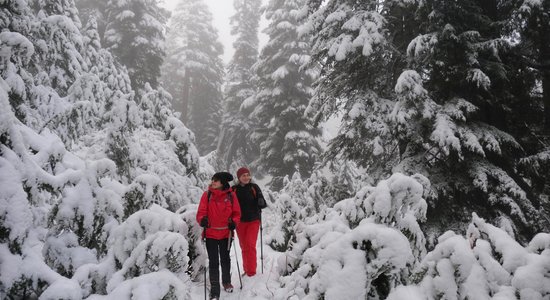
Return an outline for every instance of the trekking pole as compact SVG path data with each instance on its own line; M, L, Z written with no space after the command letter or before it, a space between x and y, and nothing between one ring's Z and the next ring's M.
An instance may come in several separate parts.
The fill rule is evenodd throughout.
M243 287L242 280L240 270L240 268L238 260L238 255L235 244L234 246L235 258L237 265L238 272L240 284L240 287L241 291ZM233 237L232 232L234 231L230 231L230 241L229 248L231 247L231 242L233 241ZM231 249L227 249L229 250Z
M205 263L204 272L204 294L205 300L207 300L207 267ZM207 251L206 244L206 236L205 232L206 228L203 228L202 236L202 240L205 248Z
M260 237L261 255L261 268L262 274L264 273L264 269L263 252L263 228L262 215L260 210Z

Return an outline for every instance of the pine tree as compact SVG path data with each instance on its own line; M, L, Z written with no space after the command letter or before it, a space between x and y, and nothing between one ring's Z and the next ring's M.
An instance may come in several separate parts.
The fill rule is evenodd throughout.
M181 119L195 134L197 146L202 154L214 150L216 146L216 138L219 134L219 127L221 120L221 86L223 74L223 66L220 56L223 51L222 45L218 42L218 35L212 24L212 16L203 0L179 1L170 22L167 37L167 56L163 68L163 85L173 98L174 108L181 113Z
M421 229L419 223L425 220L427 204L423 198L425 186L418 181L427 181L422 175L406 176L396 173L386 180L382 180L375 186L364 186L352 197L341 201L332 207L323 209L320 213L309 215L303 213L308 206L305 202L295 203L284 214L295 214L294 218L285 216L281 223L291 221L291 227L283 227L292 237L285 253L286 260L279 265L281 287L277 294L282 298L329 299L349 298L354 299L385 299L394 287L408 280L416 265L426 253L424 234ZM296 195L299 201L303 201L302 195L309 185L303 185L298 178L293 178L293 183L288 184L276 203L288 203L287 199ZM281 240L284 235L278 230L272 230L269 237Z
M102 47L94 18L89 18L82 30L72 1L32 1L30 8L25 1L10 1L0 5L0 20L3 29L0 35L0 102L4 108L0 113L0 185L3 192L0 198L0 256L9 260L10 264L0 264L0 298L37 298L54 299L87 297L93 293L105 294L108 281L121 266L116 266L108 252L113 231L124 219L125 208L139 210L146 208L155 202L173 210L198 198L201 191L197 186L198 154L193 144L193 135L173 114L168 103L169 95L161 90L154 90L145 84L146 92L136 102L127 71ZM159 271L165 275L152 280L168 279L170 287L163 291L170 297L176 294L186 297L186 288L180 280L187 265L177 266L177 261L173 266ZM163 248L163 238L173 241L173 248L162 254L170 261L170 251L186 252L184 236L160 234L156 237L147 237L142 249ZM152 259L148 265L164 265L164 261ZM138 205L131 208L126 200L131 197Z
M507 224L511 222L520 238L529 238L532 233L548 226L543 207L527 182L521 178L513 165L521 152L521 146L513 135L507 119L514 119L514 114L508 107L511 92L506 79L506 67L501 58L509 48L506 40L502 35L502 26L510 15L510 8L480 1L433 1L401 4L391 1L381 3L368 1L359 3L334 0L319 8L312 2L309 29L315 31L313 57L324 66L308 111L321 111L314 118L321 119L338 112L343 114L342 126L338 135L331 143L327 156L331 158L341 156L355 160L377 179L381 176L396 171L425 174L432 183L431 200L426 227L463 228L471 211L477 211L487 218ZM464 211L464 214L447 215L452 211ZM531 214L543 216L535 219L525 218Z
M427 33L414 39L409 46L409 55L415 69L427 75L424 85L428 93L424 97L427 109L413 117L418 128L428 125L427 130L420 130L424 145L411 143L406 146L410 149L417 148L414 162L422 162L428 166L432 183L439 194L437 202L433 203L429 212L429 218L443 221L449 218L446 214L451 206L465 207L502 226L511 223L520 242L531 238L532 234L550 226L543 200L534 194L531 185L520 176L514 164L522 154L522 148L517 134L519 126L508 121L521 119L517 112L509 109L516 100L509 84L509 67L503 59L509 52L510 47L507 40L502 34L502 25L511 17L511 7L480 1L463 1L459 3L435 2L421 10L420 14L425 21L420 28ZM400 100L397 105L417 106L418 94L412 102ZM459 223L467 222L468 214L463 214ZM469 199L477 199L473 204Z
M270 23L265 31L269 36L269 41L262 51L255 69L257 76L257 87L258 91L254 99L252 116L257 119L258 124L254 127L253 140L260 148L260 156L254 163L265 172L274 176L275 181L285 175L292 176L296 171L306 178L311 173L314 163L318 156L319 146L316 138L319 133L308 121L303 115L313 91L311 85L317 74L314 68L308 68L304 66L310 59L308 37L299 35L298 28L303 20L304 15L301 10L304 2L292 0L273 0L266 6L266 16Z
M549 54L550 50L548 41L550 37L550 17L547 12L550 8L548 1L519 1L514 3L514 17L507 28L510 36L519 33L519 40L513 45L509 56L505 58L513 71L509 77L510 91L515 99L511 104L510 109L517 113L517 117L508 121L517 125L517 134L525 152L525 156L520 160L519 167L522 175L529 179L535 194L539 195L543 199L550 199L550 146L550 58ZM550 208L550 203L546 203Z
M160 68L165 54L164 49L164 30L165 24L168 18L168 12L159 6L159 0L133 0L129 1L109 1L106 9L108 17L104 37L104 44L119 60L124 65L128 68L128 72L132 82L132 87L137 91L143 88L145 83L149 83L152 87L157 87L160 75Z
M236 50L229 65L226 78L227 84L224 96L224 113L220 137L218 142L217 151L221 161L225 163L227 168L233 162L237 162L241 165L248 165L257 152L250 138L253 124L248 116L249 112L240 109L244 102L255 94L255 88L252 80L253 76L252 67L257 60L258 52L258 31L260 16L260 2L252 0L234 0L234 5L236 12L231 19L232 29L231 33L237 37L233 45Z
M472 223L468 226L465 237L449 231L438 238L438 243L434 249L426 255L410 279L410 285L396 287L386 299L391 300L416 298L421 299L445 298L464 299L470 298L529 299L543 299L550 295L548 289L544 287L550 280L548 273L549 260L545 255L550 247L550 235L543 233L538 234L524 247L510 236L508 232L490 224L473 213Z
M406 58L403 53L410 37L414 36L412 30L415 26L411 8L396 1L360 1L335 0L327 2L325 6L321 6L321 1L311 1L307 2L310 12L309 22L303 28L313 35L312 61L322 65L321 75L315 86L316 90L307 110L308 115L313 118L316 124L336 115L343 121L337 136L330 142L329 149L323 156L329 160L339 157L355 160L363 167L367 167L370 175L377 180L390 175L398 157L399 146L393 138L393 131L387 119L395 104L393 87L406 62Z
M517 1L512 3L517 5L515 12L515 17L509 30L517 30L520 34L520 39L513 50L516 59L520 60L522 65L529 67L534 73L535 78L539 81L539 85L538 89L541 90L541 99L537 101L542 102L544 132L546 135L550 134L550 47L548 40L550 37L550 16L548 12L550 8L548 1Z

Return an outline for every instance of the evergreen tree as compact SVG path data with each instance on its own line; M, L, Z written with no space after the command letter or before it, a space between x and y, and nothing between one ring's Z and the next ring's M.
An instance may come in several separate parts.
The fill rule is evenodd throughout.
M519 31L520 34L519 41L514 48L515 58L519 58L522 64L534 70L534 74L540 86L538 88L541 93L539 102L542 102L544 131L546 135L550 134L550 44L548 41L550 34L550 4L548 1L517 1L513 4L520 4L515 13L515 18L510 29Z
M252 80L253 76L252 67L257 60L258 52L258 31L260 16L260 1L248 0L234 0L234 5L236 12L231 18L232 34L237 36L233 45L236 50L229 65L226 78L227 84L224 96L224 111L222 127L217 149L220 159L228 168L230 163L237 162L241 165L248 165L252 160L253 156L257 155L257 149L252 144L250 137L253 125L246 111L241 110L244 101L255 94L255 88Z
M266 6L266 16L270 23L265 31L269 36L269 41L260 54L259 60L255 67L257 78L258 91L252 104L253 108L252 116L257 119L258 124L254 127L253 140L260 146L260 156L254 163L265 172L275 176L273 183L280 186L277 182L284 175L292 176L296 171L306 178L311 173L314 163L318 156L319 146L316 138L319 134L318 130L311 125L303 115L313 91L311 85L317 74L315 69L304 67L310 59L308 37L300 35L297 30L303 20L304 14L301 10L305 2L298 0L273 0Z
M514 101L510 104L510 109L517 113L517 117L508 121L517 125L517 134L525 152L525 157L521 159L519 165L521 174L530 180L534 193L545 199L550 199L550 146L550 53L550 46L548 42L550 38L550 16L548 12L550 5L547 1L514 1L515 11L513 20L507 28L507 34L517 41L513 46L508 57L503 58L513 66L509 82Z
M543 233L537 234L525 247L512 238L509 233L488 223L473 213L472 223L468 226L465 237L449 231L438 238L438 243L435 248L424 257L415 272L410 278L410 285L398 287L391 292L387 299L391 300L404 299L427 299L442 298L465 299L479 298L484 299L543 299L550 296L550 292L546 286L550 281L550 277L548 273L549 260L547 254L550 248L550 235Z
M506 119L513 118L513 111L508 110L510 89L506 82L506 66L501 59L510 45L502 35L502 26L510 15L510 8L480 1L432 1L400 4L392 1L381 3L374 1L357 2L334 0L319 8L314 1L310 3L311 14L309 29L315 32L313 56L323 67L309 110L316 119L321 119L339 112L343 114L342 126L338 135L331 143L328 153L329 158L341 155L356 161L378 180L382 175L397 171L425 174L432 183L427 228L463 228L471 211L475 211L506 226L513 223L515 233L524 238L549 225L539 198L533 194L529 185L518 173L513 164L521 152L521 146L510 132ZM527 215L542 216L529 219Z
M136 102L127 72L101 44L94 17L89 18L82 30L72 1L10 1L0 5L0 20L3 29L0 35L0 101L4 109L0 113L0 187L3 192L0 198L0 251L2 259L0 266L0 298L15 298L74 299L107 293L107 284L123 266L117 266L109 252L115 228L131 213L151 206L154 202L173 210L198 198L202 190L197 187L198 153L193 144L193 135L173 114L168 103L169 95L162 90L154 90L145 83L145 91ZM134 274L147 276L134 281L169 281L170 288L163 290L161 297L177 294L185 299L187 287L180 281L187 263L170 260L172 252L184 255L187 249L183 235L159 233L145 238L139 251L159 248L159 255L168 259L171 266L164 269L167 261L151 259L145 263L146 267L135 261L125 264L131 271L123 277L132 282ZM149 271L158 267L161 275L147 277ZM180 218L168 212L172 218Z
M363 167L367 167L370 175L377 180L390 175L398 157L399 146L393 138L393 131L387 119L394 106L394 94L393 87L406 62L406 58L403 53L409 41L415 34L411 32L415 26L411 6L401 5L399 1L363 1L359 2L343 0L328 1L325 6L321 6L321 1L309 0L308 5L310 12L309 22L303 28L313 35L312 61L322 65L321 74L315 85L316 90L307 110L307 114L314 119L315 124L336 115L342 120L338 134L330 143L328 149L324 155L325 159L336 159L340 157L357 161Z
M159 0L142 0L120 1L113 0L108 2L106 9L108 17L104 37L104 44L119 60L124 65L128 68L128 72L132 82L132 87L138 91L144 87L145 83L149 83L153 87L157 87L160 75L160 68L165 54L164 49L164 27L169 15L167 11L159 6Z
M223 66L220 56L223 51L222 45L218 42L218 35L212 24L212 16L203 0L182 1L178 4L171 19L167 36L167 56L163 68L163 85L172 96L175 109L181 113L181 119L195 134L197 146L202 154L215 149L221 121L221 86L223 74Z
M409 279L411 272L426 252L424 234L421 230L419 223L425 220L427 204L423 197L423 186L419 181L427 181L423 176L417 174L411 177L396 173L386 180L382 180L375 186L364 186L352 197L341 201L332 207L323 209L320 213L310 215L306 214L307 204L302 202L289 206L281 223L290 223L291 227L283 227L284 231L280 232L279 228L270 232L270 238L282 241L282 237L291 236L285 252L286 260L280 260L279 268L281 287L278 293L279 298L322 299L385 299L391 290ZM298 178L293 178L293 183L288 184L276 203L287 205L289 196L303 201L304 188L307 189L308 185L303 185ZM294 214L293 218L288 218L287 214Z
M427 130L417 130L424 145L415 142L407 144L407 148L416 152L414 160L428 166L429 176L438 193L438 200L431 205L428 215L433 220L449 220L449 206L468 208L465 212L475 212L504 227L512 226L513 234L517 234L520 241L528 240L536 232L550 227L550 220L546 217L548 208L544 200L534 193L531 185L520 176L514 164L523 153L517 134L519 126L508 120L520 120L521 116L509 108L517 101L508 79L511 67L501 58L507 56L510 48L509 43L503 35L503 24L512 17L511 7L482 1L465 1L454 3L436 1L419 10L419 17L426 21L419 27L425 32L411 42L408 53L413 62L411 66L426 75L425 86L427 93L411 101L399 99L398 105L402 108L418 107L418 102L425 103L424 110L411 119L407 117L409 124L416 123L416 128L428 124ZM460 223L466 223L469 213L452 217ZM418 169L410 164L404 169ZM401 115L406 109L401 109L395 115Z

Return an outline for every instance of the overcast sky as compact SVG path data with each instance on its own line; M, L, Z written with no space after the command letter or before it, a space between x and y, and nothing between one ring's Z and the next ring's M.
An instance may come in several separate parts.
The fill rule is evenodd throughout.
M224 52L223 59L224 63L228 63L232 56L234 51L232 45L234 38L230 33L230 27L229 18L234 14L233 1L231 0L204 0L208 5L213 16L214 21L214 25L218 31L220 41L224 47ZM173 11L176 5L180 0L164 0L164 5L169 11ZM268 37L263 34L260 34L260 44L264 45ZM265 20L262 20L261 24L262 28L265 27Z

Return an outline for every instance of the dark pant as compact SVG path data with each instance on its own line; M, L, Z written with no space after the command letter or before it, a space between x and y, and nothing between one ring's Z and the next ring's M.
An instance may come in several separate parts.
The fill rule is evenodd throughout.
M230 268L230 252L228 248L228 243L229 239L225 239L219 240L207 238L206 241L206 246L208 254L209 260L209 271L211 287L211 296L219 297L220 293L219 270L219 265L221 261L222 275L222 283L231 283Z

